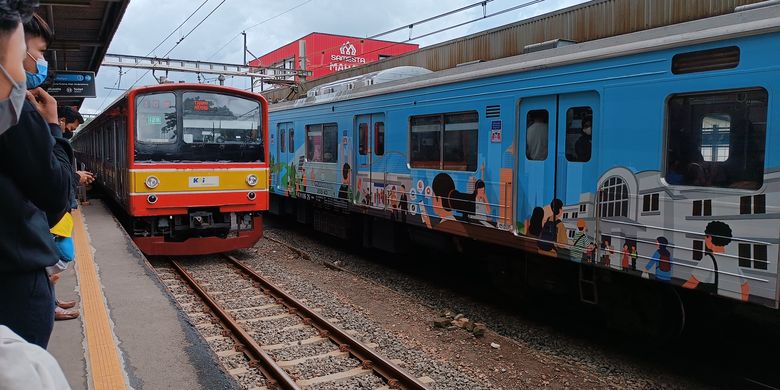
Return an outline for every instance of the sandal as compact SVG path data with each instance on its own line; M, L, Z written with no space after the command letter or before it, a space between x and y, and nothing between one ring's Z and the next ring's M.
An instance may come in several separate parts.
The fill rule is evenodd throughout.
M55 307L55 314L54 312L55 321L71 320L79 317L79 312L74 310L67 310L57 307Z

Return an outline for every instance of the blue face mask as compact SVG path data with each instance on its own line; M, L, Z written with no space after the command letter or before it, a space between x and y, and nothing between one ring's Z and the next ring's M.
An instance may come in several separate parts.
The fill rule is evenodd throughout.
M39 59L35 59L31 54L27 53L32 59L36 61L37 73L34 74L26 71L26 81L27 89L33 89L39 87L45 81L48 76L48 63L44 58Z

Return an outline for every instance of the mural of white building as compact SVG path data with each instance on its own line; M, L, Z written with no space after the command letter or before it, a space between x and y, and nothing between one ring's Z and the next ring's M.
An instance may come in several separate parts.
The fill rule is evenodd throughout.
M765 172L763 186L757 191L727 188L670 186L663 182L660 171L647 171L635 173L625 167L616 167L605 172L598 181L599 197L594 193L583 193L578 204L564 206L564 222L571 238L575 233L577 219L585 219L591 232L597 231L602 236L610 236L616 260L625 241L636 241L638 250L637 273L644 270L656 250L656 238L665 237L669 242L668 248L672 257L672 283L680 284L688 280L696 269L713 272L712 267L700 266L706 255L705 228L712 221L724 221L731 229L733 237L724 254L717 255L719 282L718 295L739 299L742 294L738 286L747 281L751 301L773 306L777 296L778 278L778 246L780 239L780 168ZM593 241L601 241L600 236Z

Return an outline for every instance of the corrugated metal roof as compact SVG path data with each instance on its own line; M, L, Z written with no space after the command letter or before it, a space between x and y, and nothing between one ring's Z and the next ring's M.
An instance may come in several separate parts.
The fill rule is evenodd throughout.
M40 0L41 5L37 12L47 21L53 30L55 37L46 55L52 70L91 71L97 72L99 67L129 3L129 0ZM84 98L76 98L66 99L60 98L57 102L62 105L71 105L80 106Z
M730 13L738 6L761 2L762 0L595 0L475 34L419 49L413 52L320 78L305 85L303 95L307 89L341 79L399 66L420 66L435 71L453 68L459 64L478 60L487 61L521 54L526 45L557 39L563 39L583 42ZM270 101L282 100L291 93L288 88L265 92Z

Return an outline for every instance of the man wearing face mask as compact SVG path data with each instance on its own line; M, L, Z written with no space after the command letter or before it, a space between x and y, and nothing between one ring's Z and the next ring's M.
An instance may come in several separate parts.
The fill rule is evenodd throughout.
M63 131L63 138L68 139L72 138L76 129L85 122L80 113L71 107L67 106L59 106L58 109L59 124ZM90 184L95 180L93 173L86 171L76 171L74 178L75 181L74 186ZM77 208L77 204L72 207L73 209ZM74 163L74 169L76 169Z
M71 187L73 178L70 164L72 152L59 127L55 100L40 88L27 91L23 64L28 55L22 21L28 22L37 3L33 0L0 0L0 294L3 298L3 308L0 312L0 325L5 325L29 342L46 348L53 327L54 299L45 268L58 263L57 251L49 229L57 220L46 215L61 218L70 207Z

